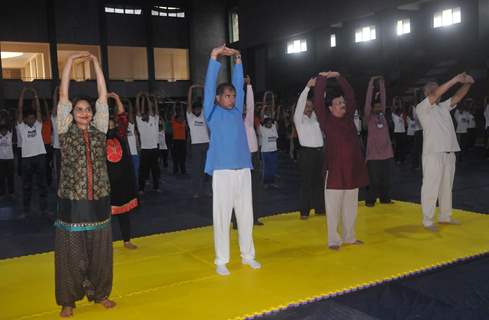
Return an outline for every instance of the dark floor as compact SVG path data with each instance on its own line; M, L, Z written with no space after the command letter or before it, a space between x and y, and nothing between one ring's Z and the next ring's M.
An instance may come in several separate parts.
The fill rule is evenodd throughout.
M482 257L450 266L418 276L392 282L338 297L279 312L263 317L263 319L363 319L489 319L489 257ZM185 176L175 176L165 173L162 178L161 193L149 191L142 198L142 205L132 217L134 237L208 225L212 223L212 204L210 196L197 199L192 198L190 178ZM35 217L22 221L15 220L16 208L20 208L19 204L21 192L17 192L16 199L0 199L0 239L1 245L0 258L5 258L49 251L53 248L54 229L50 220L40 217ZM484 159L482 150L477 149L469 152L462 163L458 163L454 188L454 207L486 214L489 202L489 160ZM281 189L260 189L254 195L256 214L262 216L297 210L298 198L298 177L295 164L283 153L280 158L278 183ZM418 202L421 183L421 170L412 170L408 164L395 167L393 173L393 198L406 201ZM54 190L50 189L50 202L53 212L55 207ZM120 239L118 225L114 220L114 237ZM16 189L20 191L19 182Z

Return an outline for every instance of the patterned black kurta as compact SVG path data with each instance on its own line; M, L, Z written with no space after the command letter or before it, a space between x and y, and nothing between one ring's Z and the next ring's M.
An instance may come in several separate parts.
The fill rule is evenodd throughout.
M100 301L107 298L110 294L112 286L112 269L113 264L112 237L110 219L111 215L110 206L110 188L106 164L106 140L105 135L108 125L108 109L107 104L96 103L97 111L91 126L85 130L78 128L74 122L71 113L72 107L71 103L59 103L58 108L57 122L61 151L61 172L58 193L58 210L56 223L55 258L56 300L59 305L74 307L76 301L81 299L86 295L90 301Z

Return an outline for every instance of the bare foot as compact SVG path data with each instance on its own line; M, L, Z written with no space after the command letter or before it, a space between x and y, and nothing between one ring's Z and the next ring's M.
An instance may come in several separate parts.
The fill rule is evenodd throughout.
M333 245L329 246L329 249L334 250L336 251L340 249L340 246L338 245Z
M448 221L439 221L439 224L452 225L459 225L461 224L460 221L453 219L452 219Z
M116 305L117 304L113 301L108 299L104 299L99 302L97 302L105 308L108 309L114 308Z
M138 247L131 242L129 240L128 242L124 242L124 246L125 248L133 250L133 249L137 249Z
M361 245L365 243L361 240L358 240L358 239L354 242L349 244L354 245Z
M438 231L438 227L436 225L432 225L430 226L425 226L425 230L426 229L432 232L436 232Z
M60 317L72 317L73 315L73 307L65 306L63 306L61 311L60 313Z

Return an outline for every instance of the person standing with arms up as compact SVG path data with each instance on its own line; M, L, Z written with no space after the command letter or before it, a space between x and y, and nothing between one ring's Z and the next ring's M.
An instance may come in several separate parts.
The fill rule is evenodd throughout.
M109 115L107 100L107 91L103 73L96 57L87 52L71 55L66 62L62 75L57 118L57 122L62 156L61 161L61 173L58 191L58 210L55 225L55 285L56 301L62 308L60 317L72 317L76 302L87 296L88 300L99 304L106 308L113 308L117 304L109 299L112 288L113 270L113 255L111 221L110 185L107 171L106 158L106 133L108 129ZM69 99L69 85L72 65L75 59L92 60L96 74L98 94L95 116L91 104L87 98L77 98L72 104Z
M314 107L322 130L327 138L328 150L325 163L327 171L325 182L325 197L327 218L328 240L328 247L333 250L338 250L342 244L360 244L364 243L356 238L355 227L358 205L358 194L359 188L364 187L368 184L368 174L354 122L354 115L356 107L353 89L345 78L337 72L330 71L320 73L316 80L314 95ZM327 79L336 79L341 88L341 92L328 92L325 104L325 96ZM338 234L338 226L342 219L342 238Z
M312 100L309 96L310 90L316 85L316 78L312 78L307 82L306 86L299 97L293 118L300 145L299 166L301 184L300 187L300 215L301 219L308 219L310 209L314 208L317 214L324 214L325 210L323 184L323 180L324 144L323 137L314 108Z
M242 263L258 270L262 266L255 259L255 251L252 234L253 226L253 214L251 176L252 163L245 129L242 117L244 102L244 81L243 70L240 53L223 45L212 50L207 71L204 90L204 114L211 133L210 142L205 168L205 172L213 176L212 184L213 190L213 219L216 272L220 275L229 275L230 273L226 265L229 261L230 223L233 207L237 218ZM235 62L232 77L232 83L222 83L217 86L217 78L221 64L217 61L220 56L234 57Z
M451 218L452 210L452 191L456 160L455 153L460 151L459 145L450 113L465 96L474 82L473 78L465 73L461 73L442 85L432 82L427 83L424 88L425 99L416 106L416 113L423 129L423 148L422 159L423 179L421 191L421 202L423 217L423 226L430 231L437 231L437 227L434 223L434 218L437 199L439 204L439 223L446 224L459 224L459 222ZM441 98L448 90L458 83L462 84L454 96L442 102Z

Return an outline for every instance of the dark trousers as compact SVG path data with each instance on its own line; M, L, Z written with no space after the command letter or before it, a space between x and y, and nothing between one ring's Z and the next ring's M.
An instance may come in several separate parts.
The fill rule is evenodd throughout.
M390 189L391 189L391 178L392 157L391 159L379 160L368 160L367 164L368 168L369 178L369 186L367 192L366 203L370 204L374 204L379 197L381 203L387 203L391 201Z
M179 170L181 174L185 174L186 172L186 168L185 164L186 158L186 140L175 140L174 138L173 142L174 160L173 169L173 173L175 173L176 174Z
M191 171L192 179L192 183L193 189L194 194L198 194L202 192L204 187L205 182L208 181L208 177L204 171L206 158L209 143L200 143L191 145L192 161Z
M17 169L17 173L20 178L22 174L22 149L23 148L19 147L17 149L16 147L17 164L18 162Z
M159 189L160 168L158 162L158 149L154 149L141 149L140 158L140 162L139 185L139 190L144 191L146 181L149 177L150 171L153 179L153 189Z
M468 142L469 138L468 133L457 133L457 136L461 151L457 153L459 162L460 161L462 161L468 148L469 140Z
M126 213L117 215L117 217L123 241L125 242L129 242L131 238L131 229L130 212Z
M417 130L419 131L415 131L415 134L413 139L412 152L412 168L420 168L421 164L421 158L423 142L423 131L421 130Z
M38 188L40 199L39 203L41 212L47 210L47 197L46 178L45 174L46 166L46 154L41 154L43 155L39 155L22 159L22 166L23 200L24 211L30 211L32 193L33 181L35 177L36 183Z
M323 148L316 148L302 147L301 145L298 162L300 174L300 208L301 216L308 216L310 209L314 209L318 213L325 213L324 190L324 184L322 170L324 154Z
M161 149L159 150L160 156L160 160L163 165L164 168L167 168L168 166L168 150L166 149Z
M475 145L476 140L477 136L477 128L468 128L467 137L468 135L467 142L467 149L470 149L474 147Z
M405 161L406 143L406 133L394 133L395 151L395 158L396 162L403 162Z
M277 169L277 161L278 163L277 155L278 151L274 151L272 152L262 152L263 170L263 183L266 184L273 184L275 181L275 177Z
M6 190L6 188L9 194L13 194L14 192L14 159L9 159L3 160L4 159L0 160L0 196L4 195Z
M51 144L45 144L46 156L46 173L45 171L46 176L46 180L47 186L51 186L52 182L53 162L53 148Z

